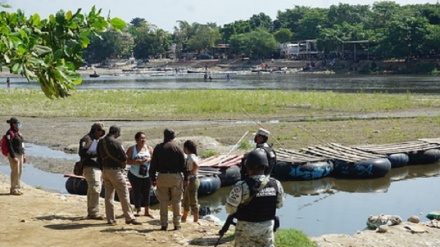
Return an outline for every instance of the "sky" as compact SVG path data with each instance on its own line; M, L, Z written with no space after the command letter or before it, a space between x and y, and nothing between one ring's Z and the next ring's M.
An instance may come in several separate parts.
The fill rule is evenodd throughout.
M339 5L339 3L354 5L360 4L365 5L371 5L377 0L353 0L349 1L345 0L311 0L302 2L291 0L187 0L122 0L118 1L112 0L0 0L0 3L8 4L12 6L12 11L19 9L23 10L28 16L37 12L42 18L46 18L51 14L55 14L59 9L75 11L80 8L87 13L93 5L102 10L102 14L106 16L110 13L110 17L118 17L129 23L135 17L144 18L147 22L167 31L172 32L177 20L181 20L189 22L191 24L195 22L202 24L211 23L222 25L234 22L240 20L248 20L252 15L256 14L263 13L275 19L278 11L283 11L299 6L328 8L332 5ZM439 0L395 0L394 2L401 5L430 3L435 4Z

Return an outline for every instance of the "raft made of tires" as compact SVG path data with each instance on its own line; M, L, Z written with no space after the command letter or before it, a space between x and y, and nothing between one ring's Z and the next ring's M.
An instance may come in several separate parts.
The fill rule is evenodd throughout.
M409 162L409 158L408 154L404 153L395 153L397 154L392 154L388 155L388 159L391 163L391 168L395 168L402 167L408 164Z
M199 177L200 183L200 185L198 191L198 195L209 195L215 192L220 189L221 185L221 180L219 176L217 175L213 175L209 176L205 176Z
M67 179L65 183L65 187L68 193L72 194L83 195L87 195L88 185L86 180L83 176L79 176L71 174L67 174L63 175L68 178ZM154 188L151 188L150 193L150 205L157 204L158 202ZM131 185L127 184L129 185L130 201L133 205L133 197L131 187ZM105 196L105 191L104 186L102 186L100 195L103 199ZM119 199L117 195L117 193L115 193L115 200L119 202Z
M237 182L241 180L241 176L240 167L236 165L235 165L228 167L224 167L220 168L221 175L220 173L219 176L221 180L221 187L233 185Z
M440 159L440 150L438 149L430 149L425 151L411 152L408 154L409 158L409 160L408 164L412 165L423 164L428 164L437 163Z
M309 180L322 178L330 175L333 169L333 165L331 161L310 162L304 163L297 163L282 161L278 161L274 167L273 171L274 177L280 180Z
M389 172L391 168L391 161L387 158L375 158L373 159L369 159L356 162L350 162L339 160L334 160L334 168L332 174L333 176L345 178L377 178L385 176Z
M68 193L72 194L83 195L87 195L88 186L87 182L84 177L78 176L71 176L70 178L69 176L65 183L65 187Z

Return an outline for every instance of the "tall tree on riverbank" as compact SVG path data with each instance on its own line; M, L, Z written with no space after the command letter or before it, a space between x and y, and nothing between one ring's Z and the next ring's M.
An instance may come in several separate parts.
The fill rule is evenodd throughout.
M125 27L125 22L118 18L105 18L101 16L101 11L93 7L88 14L82 14L80 9L75 12L59 10L55 15L50 15L48 19L41 19L38 14L34 14L27 18L21 10L13 13L4 11L0 12L0 50L0 64L9 68L11 74L19 74L30 80L37 80L46 96L50 98L66 97L74 87L82 82L82 76L75 71L83 64L82 52L89 44L91 35L99 36L99 32L106 31L110 25L116 30L120 30ZM8 5L1 5L1 8L8 8Z

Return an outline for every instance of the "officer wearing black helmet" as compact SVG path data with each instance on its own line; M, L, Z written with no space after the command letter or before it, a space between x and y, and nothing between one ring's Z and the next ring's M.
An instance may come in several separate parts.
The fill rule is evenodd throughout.
M248 178L235 184L226 201L226 210L229 215L234 214L238 221L235 230L235 247L242 246L274 246L274 232L276 209L282 207L284 200L284 192L281 183L277 180L265 174L265 169L269 166L269 162L265 150L260 148L257 148L248 154L245 164L248 174Z

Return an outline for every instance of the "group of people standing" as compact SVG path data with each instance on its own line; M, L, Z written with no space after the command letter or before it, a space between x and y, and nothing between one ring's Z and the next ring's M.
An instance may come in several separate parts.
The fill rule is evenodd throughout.
M199 220L198 190L200 183L198 176L199 158L197 154L197 144L188 139L181 148L174 140L176 136L172 129L165 129L163 133L163 142L153 148L146 143L147 138L145 132L137 132L134 137L136 143L126 151L118 139L121 135L121 129L117 126L111 126L106 134L104 123L98 122L92 125L89 133L80 139L79 152L83 166L83 174L88 184L87 197L87 219L106 220L112 226L117 225L114 206L115 191L119 199L126 224L141 225L142 223L135 218L142 213L142 206L146 217L155 218L150 212L150 190L152 186L157 186L156 194L160 205L160 230L164 231L168 230L168 206L172 204L174 230L181 229L181 222L186 222L188 215L192 213L195 223ZM267 143L270 133L261 127L254 136L256 148L247 154L242 169L242 180L234 185L226 201L226 212L238 220L235 231L235 246L274 246L274 231L277 227L276 209L282 207L284 200L284 192L281 183L270 176L276 161L276 154ZM21 125L17 118L13 117L6 122L11 125L6 134L8 151L8 158L11 169L11 180L10 195L22 195L20 179L26 157L24 152L23 137L20 131ZM99 199L103 183L105 191L105 218L99 212ZM126 176L129 180L133 191L136 214L132 211ZM130 167L127 176L124 174L127 163Z
M99 198L101 191L102 180L105 193L105 217L109 225L116 225L114 206L115 191L120 201L126 224L138 225L143 224L136 219L142 212L142 208L144 208L143 216L154 218L150 211L150 191L152 186L157 186L156 195L160 205L160 214L161 230L168 230L168 205L172 204L174 231L181 228L180 222L185 222L190 209L194 217L194 222L198 222L198 213L199 207L197 197L197 193L200 182L197 176L198 163L197 146L192 140L185 141L183 149L174 142L175 132L170 129L165 129L163 142L157 145L154 149L146 144L147 138L145 132L137 132L134 137L136 144L125 150L118 138L122 134L119 126L111 126L106 136L104 123L98 122L92 125L90 132L80 139L79 152L83 166L84 176L88 184L87 203L88 219L104 220L104 216L99 214ZM133 193L133 202L137 213L131 211L129 189L125 177L128 177ZM126 176L125 174L126 164L131 165ZM184 203L183 218L181 211L182 197Z

